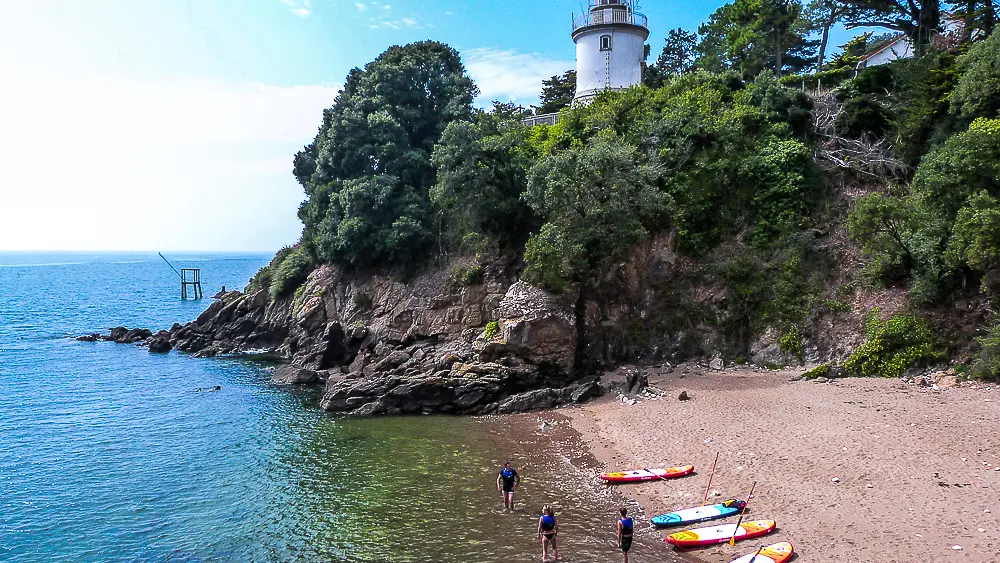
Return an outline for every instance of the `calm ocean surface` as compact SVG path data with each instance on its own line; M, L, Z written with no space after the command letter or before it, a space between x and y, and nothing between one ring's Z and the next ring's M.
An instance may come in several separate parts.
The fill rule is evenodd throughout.
M539 506L550 501L560 507L564 560L581 562L614 561L613 500L594 487L586 455L573 460L534 416L511 419L425 417L344 421L318 412L316 393L270 386L270 367L238 358L194 359L181 354L153 355L136 346L75 342L72 337L120 325L160 329L195 318L211 300L181 302L177 277L155 254L0 254L0 561L35 562L367 561L406 562L529 562L539 558L534 531ZM242 288L269 255L169 255L177 267L200 267L207 297L222 287ZM525 474L520 510L504 515L493 482L497 462L511 455ZM649 532L638 540L636 562L674 560L657 536ZM221 392L194 392L220 384Z

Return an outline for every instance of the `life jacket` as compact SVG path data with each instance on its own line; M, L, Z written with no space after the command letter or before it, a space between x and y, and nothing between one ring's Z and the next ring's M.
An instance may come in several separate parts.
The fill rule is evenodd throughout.
M550 531L554 529L555 525L555 517L547 515L543 515L541 518L541 526L544 531Z
M515 475L516 471L511 468L511 469L504 468L503 470L502 468L501 475L506 479L511 479Z
M631 517L628 517L620 519L622 526L622 533L632 533L634 525L634 523Z

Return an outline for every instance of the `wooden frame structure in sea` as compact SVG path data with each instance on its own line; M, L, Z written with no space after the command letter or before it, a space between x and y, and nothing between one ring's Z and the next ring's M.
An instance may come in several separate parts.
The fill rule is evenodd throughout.
M183 268L180 270L182 283L181 296L182 300L186 300L188 297L188 286L192 286L193 295L193 299L203 299L203 293L200 278L200 269L196 268Z

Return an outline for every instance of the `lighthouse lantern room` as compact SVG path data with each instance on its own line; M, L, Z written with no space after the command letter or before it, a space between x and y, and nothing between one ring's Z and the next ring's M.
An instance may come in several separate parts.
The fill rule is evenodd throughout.
M645 43L649 36L647 17L638 12L635 0L589 0L588 12L574 19L572 36L577 48L577 87L575 98L576 102L586 102L602 90L620 90L642 83L642 63L645 57Z

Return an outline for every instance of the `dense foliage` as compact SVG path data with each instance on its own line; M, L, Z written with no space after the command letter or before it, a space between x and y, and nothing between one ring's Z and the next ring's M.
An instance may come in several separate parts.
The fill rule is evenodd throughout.
M252 280L251 287L286 296L320 263L408 272L454 259L452 280L456 288L481 283L493 257L526 281L585 300L599 298L604 282L645 242L667 239L672 252L696 268L701 283L712 286L721 306L688 322L713 325L729 353L745 356L753 339L773 328L783 351L801 359L816 315L850 311L849 304L829 308L831 279L839 276L847 233L862 254L862 281L873 287L907 287L910 309L945 306L955 298L983 290L993 299L1000 284L1000 34L988 35L989 17L983 3L966 2L975 32L956 42L941 39L941 3L923 0L913 2L736 0L718 9L697 33L672 29L663 52L646 69L645 83L622 92L602 92L591 103L572 105L576 75L571 71L544 81L538 113L560 112L558 125L525 126L530 110L497 102L488 110L472 109L476 90L455 50L432 41L391 48L365 67L351 72L313 141L296 156L294 173L307 194L299 214L304 226L300 245L283 251ZM893 375L941 357L939 346L919 313L882 321L872 314L865 324L868 338L843 367L861 375ZM918 43L920 56L858 71L858 62L884 39L865 33L830 54L829 30L838 24L874 26L906 34ZM865 167L865 158L885 163L883 167ZM998 338L981 340L984 354ZM838 161L838 151L856 151Z
M295 174L308 196L299 213L305 227L303 236L320 260L364 267L412 261L426 255L434 240L429 192L437 177L431 162L431 152L449 123L470 120L476 87L466 74L458 52L442 44L429 41L400 47L392 47L363 69L352 70L333 106L325 111L322 125L316 139L295 157Z

